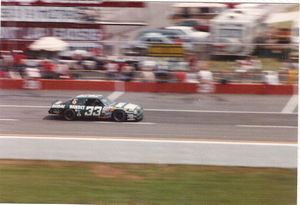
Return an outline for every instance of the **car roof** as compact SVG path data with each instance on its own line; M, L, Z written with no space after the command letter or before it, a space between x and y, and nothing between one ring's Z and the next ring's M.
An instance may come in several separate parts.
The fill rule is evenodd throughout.
M102 98L103 96L104 95L90 94L82 94L75 97L76 98Z

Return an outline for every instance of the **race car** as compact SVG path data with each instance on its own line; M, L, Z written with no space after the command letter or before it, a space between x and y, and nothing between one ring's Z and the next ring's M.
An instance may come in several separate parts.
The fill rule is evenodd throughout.
M57 100L51 106L49 110L49 114L55 114L63 116L67 120L69 121L77 119L104 119L113 120L118 122L131 121L141 121L143 118L143 107L131 103L119 102L121 103L114 102L102 95L86 94L88 95L79 95L72 99L68 100L65 102Z

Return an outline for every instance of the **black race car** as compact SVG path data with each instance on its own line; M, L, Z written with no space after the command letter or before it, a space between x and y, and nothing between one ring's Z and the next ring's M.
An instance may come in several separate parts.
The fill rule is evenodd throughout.
M66 120L85 119L110 119L118 122L129 121L141 121L143 118L143 107L130 103L120 102L122 103L116 103L101 95L92 95L79 95L72 99L65 102L61 101L55 101L51 106L49 110L49 114L55 114L62 115Z

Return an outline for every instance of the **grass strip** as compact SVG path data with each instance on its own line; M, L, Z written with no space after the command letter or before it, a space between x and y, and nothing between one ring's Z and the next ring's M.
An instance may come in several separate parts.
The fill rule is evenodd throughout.
M297 174L296 169L257 168L183 165L154 165L120 164L42 161L0 160L0 203L72 203L116 205L174 205L178 204L195 205L289 205L296 204L296 181Z
M209 61L208 61L203 64L207 64L208 69L214 72L233 72L237 69L238 69L237 63L233 59L229 59L227 60ZM279 71L284 67L284 63L279 61L279 60L272 58L258 58L261 60L262 66L262 70L266 70Z

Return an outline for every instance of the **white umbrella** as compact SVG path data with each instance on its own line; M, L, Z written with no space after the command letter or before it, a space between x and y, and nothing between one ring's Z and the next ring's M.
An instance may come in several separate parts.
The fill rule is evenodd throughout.
M42 50L49 51L61 51L65 50L68 46L68 43L56 37L43 37L33 42L29 47L30 49L36 51Z

